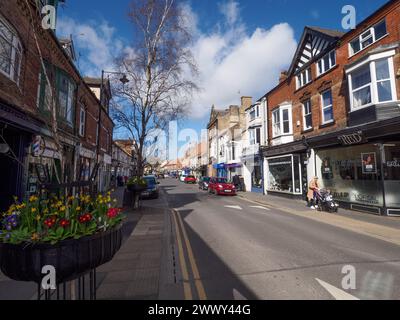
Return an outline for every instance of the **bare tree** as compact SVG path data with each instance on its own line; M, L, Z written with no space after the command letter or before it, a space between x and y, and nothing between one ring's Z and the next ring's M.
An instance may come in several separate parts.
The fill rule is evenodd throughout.
M191 96L197 88L194 80L197 74L197 69L189 47L191 36L184 13L178 0L133 0L130 5L129 17L135 32L133 51L125 54L117 60L117 68L128 77L129 83L117 86L114 93L119 98L119 102L114 103L112 109L112 115L117 125L126 129L134 143L134 150L137 160L137 175L143 175L145 163L145 152L150 142L148 138L154 130L166 128L169 121L175 120L185 114L186 107L190 100Z

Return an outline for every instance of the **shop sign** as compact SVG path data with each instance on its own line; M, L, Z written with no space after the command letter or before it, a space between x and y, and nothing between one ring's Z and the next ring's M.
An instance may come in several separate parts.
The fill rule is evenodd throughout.
M338 136L338 140L340 141L342 145L346 145L346 146L350 145L354 145L359 144L366 142L365 136L364 135L362 131L358 131L358 132L346 135L344 135Z
M368 194L366 194L354 193L354 195L355 201L372 205L379 205L379 201L376 196Z
M400 161L398 160L394 160L396 161L387 161L386 165L388 166L386 167L395 168L399 168L400 166Z

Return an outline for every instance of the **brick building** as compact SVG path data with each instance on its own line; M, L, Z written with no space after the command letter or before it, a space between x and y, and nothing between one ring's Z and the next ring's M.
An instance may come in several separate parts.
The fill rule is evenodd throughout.
M97 164L101 167L108 159L111 165L111 154L113 123L108 115L108 106L102 107L97 97L81 76L74 64L74 56L73 43L71 39L58 40L52 30L44 30L41 25L40 7L42 2L16 0L5 0L0 2L0 167L9 169L3 171L3 178L0 183L0 210L4 210L12 200L12 196L16 195L21 198L37 192L39 182L57 182L67 183L89 179ZM99 185L100 190L105 188L106 184Z
M400 214L400 197L398 191L400 184L400 108L399 104L400 84L399 78L400 74L400 1L390 1L356 26L357 28L346 33L312 27L306 27L289 70L282 73L279 84L267 94L269 139L267 147L263 148L265 163L264 188L268 193L294 197L304 197L307 192L307 182L315 175L319 176L321 185L331 190L336 198L344 205L356 210L380 214Z

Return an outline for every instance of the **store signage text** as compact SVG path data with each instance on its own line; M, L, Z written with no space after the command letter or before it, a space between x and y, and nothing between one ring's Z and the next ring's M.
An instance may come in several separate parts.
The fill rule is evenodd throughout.
M396 161L387 161L387 167L396 167L396 168L400 167L400 161L398 160L394 160Z
M356 201L371 204L379 204L379 202L376 196L364 194L359 194L355 193L354 196Z
M359 144L365 141L365 139L362 132L360 130L359 132L347 135L343 135L338 137L338 140L344 145L352 145Z

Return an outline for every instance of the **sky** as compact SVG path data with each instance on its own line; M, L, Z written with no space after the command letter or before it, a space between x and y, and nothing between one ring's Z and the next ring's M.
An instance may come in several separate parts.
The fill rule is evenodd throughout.
M252 96L254 102L277 84L280 72L287 69L290 64L305 26L316 26L344 31L341 26L343 17L342 8L346 5L353 5L356 9L358 23L384 4L387 0L262 0L188 0L181 2L195 39L190 45L200 71L198 82L201 89L193 98L188 110L188 118L179 125L179 129L192 128L198 132L206 127L212 104L218 109L224 109L231 105L240 105L240 96ZM128 14L130 0L68 0L59 10L57 26L57 35L62 37L72 35L79 58L77 64L83 75L100 77L102 69L112 71L114 57L122 53L128 53L132 50L133 34ZM116 132L117 137L122 139L121 132Z

